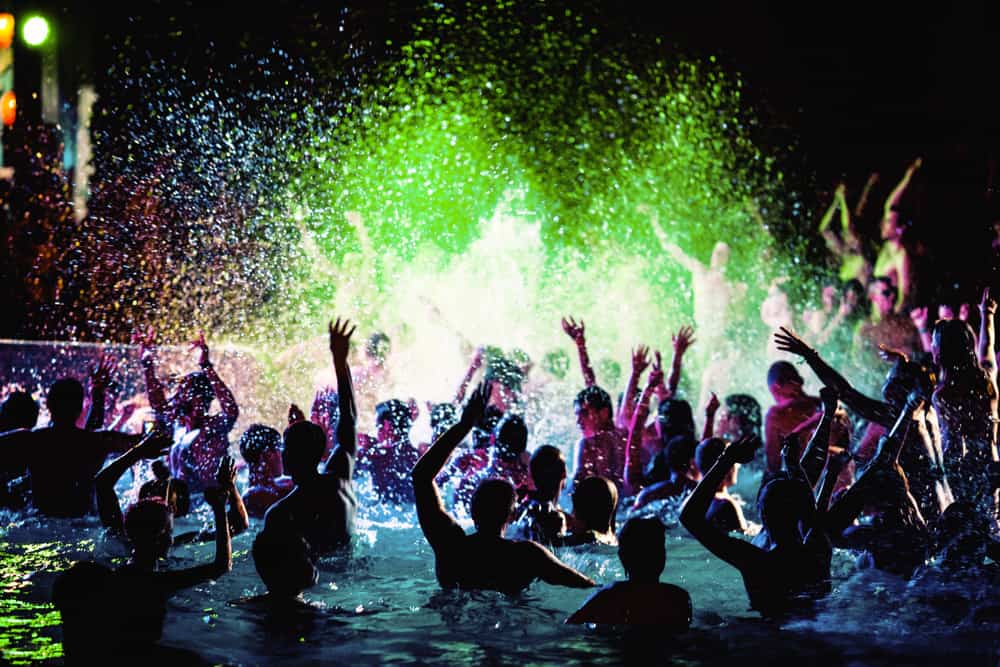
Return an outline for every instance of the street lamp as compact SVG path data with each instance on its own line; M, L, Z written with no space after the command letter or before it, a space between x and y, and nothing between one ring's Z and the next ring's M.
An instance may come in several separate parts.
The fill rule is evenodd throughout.
M50 27L48 22L43 16L32 16L25 20L22 29L22 36L27 45L33 47L40 47L45 43L50 34Z

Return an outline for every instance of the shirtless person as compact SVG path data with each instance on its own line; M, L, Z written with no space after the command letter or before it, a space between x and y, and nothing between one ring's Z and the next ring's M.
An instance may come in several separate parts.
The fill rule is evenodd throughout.
M585 478L593 476L604 476L610 478L620 489L624 482L624 454L628 438L628 432L614 426L611 398L601 387L594 385L583 389L575 399L574 406L581 435L576 451L573 483L574 487Z
M327 443L322 427L307 421L300 421L286 428L282 456L285 472L291 476L296 486L289 494L270 507L265 516L265 530L292 531L304 537L315 554L328 553L347 544L352 534L357 505L352 479L356 453L356 415L350 371L347 364L350 337L354 330L346 319L343 323L339 320L329 325L330 345L336 375L340 417L337 427L337 445L325 465L322 473L316 471Z
M595 586L593 581L559 561L548 549L532 541L509 540L502 537L514 513L515 493L511 483L501 480L484 480L477 488L471 502L471 514L476 527L476 533L467 536L458 523L444 510L435 479L458 444L483 416L491 391L490 383L482 383L473 393L463 411L460 421L441 436L418 462L412 472L412 477L418 516L422 530L435 553L437 579L444 588L479 589L495 590L507 593L517 593L539 578L551 584L582 588Z
M767 377L768 387L776 403L768 409L765 418L765 438L766 474L773 475L781 470L781 449L783 439L795 430L804 422L814 417L821 406L820 398L805 394L803 388L804 380L793 365L786 361L777 361L770 366Z

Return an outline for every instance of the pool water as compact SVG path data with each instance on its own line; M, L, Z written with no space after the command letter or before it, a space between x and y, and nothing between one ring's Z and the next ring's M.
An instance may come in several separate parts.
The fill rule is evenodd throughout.
M739 574L703 549L676 522L676 503L654 507L668 525L667 566L662 580L682 586L691 593L695 612L692 631L673 639L654 632L563 625L563 621L590 593L537 583L518 598L493 593L441 591L433 575L433 554L411 512L370 504L359 521L351 554L321 560L319 583L305 594L306 605L275 615L253 597L265 592L248 553L259 524L233 539L234 569L227 577L178 593L170 602L162 643L193 651L214 664L390 663L561 664L569 663L612 664L648 659L695 665L750 659L771 663L795 660L821 665L939 664L960 655L972 664L998 664L997 624L972 619L974 610L987 606L1000 588L985 584L918 586L857 566L853 554L837 551L834 560L834 592L818 606L815 618L779 624L766 622L750 611ZM76 559L95 559L112 565L126 557L126 548L114 538L106 538L96 519L53 520L6 514L0 536L0 581L4 594L0 614L0 648L9 663L60 662L59 617L47 602L55 576ZM625 576L613 548L559 549L559 557L602 584ZM212 559L212 542L174 547L167 567L185 567ZM177 533L205 526L206 510L177 521Z

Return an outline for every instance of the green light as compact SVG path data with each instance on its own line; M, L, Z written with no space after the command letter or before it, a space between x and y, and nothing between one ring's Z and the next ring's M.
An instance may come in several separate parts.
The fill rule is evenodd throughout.
M50 27L48 21L44 18L40 16L33 16L25 21L22 31L23 38L28 45L36 47L45 43L49 36L50 32Z

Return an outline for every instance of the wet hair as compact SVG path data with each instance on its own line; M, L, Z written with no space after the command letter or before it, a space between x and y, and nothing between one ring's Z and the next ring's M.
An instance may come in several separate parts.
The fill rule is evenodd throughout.
M609 412L609 420L613 419L613 409L612 400L608 392L596 385L592 385L580 391L577 395L574 401L574 407L580 407L586 405L597 410L606 408Z
M283 460L284 466L290 473L310 470L314 470L319 464L325 451L327 442L325 434L320 426L308 421L299 421L286 428L283 435Z
M762 412L759 402L751 396L746 394L732 394L725 397L724 402L726 409L730 414L738 417L741 424L741 435L752 435L760 439L762 424Z
M251 552L256 570L270 593L282 596L295 596L316 583L318 574L307 541L298 533L272 528L266 528L258 534L253 543Z
M198 371L186 375L184 379L182 400L189 400L193 398L199 398L206 403L210 403L215 397L215 393L210 381L204 372Z
M39 411L39 407L36 401L27 393L23 391L15 391L9 395L0 407L0 432L23 428L32 428L36 427Z
M976 344L974 332L966 322L957 319L941 320L935 323L932 335L938 350L939 361L942 368L961 370L978 369L979 365L976 353Z
M540 493L547 494L555 493L558 489L559 483L567 477L567 466L562 453L557 447L550 445L542 445L536 449L531 458L529 466L531 476L536 488Z
M528 431L523 418L519 415L507 412L500 420L495 427L493 433L498 456L504 461L516 461L527 448Z
M606 530L610 527L614 517L618 502L618 493L617 488L611 480L600 476L592 476L584 479L578 484L572 495L574 516L590 529L595 530Z
M815 511L815 502L811 491L805 482L784 476L777 476L761 488L758 499L758 503L763 526L773 538L776 534L780 535L785 530L798 530L798 522L808 520Z
M470 513L478 531L489 533L496 532L502 529L505 524L509 522L514 513L516 496L514 486L507 481L499 479L486 479L479 483L471 498Z
M664 525L656 517L641 518L633 517L626 521L618 537L619 542L618 555L624 569L629 577L643 579L654 578L658 579L664 569L666 556Z
M158 548L165 550L170 545L173 519L172 513L167 503L160 497L150 497L139 500L130 506L125 514L124 521L125 534L134 547Z
M437 403L430 410L430 424L435 437L445 430L458 423L459 419L458 411L455 405L451 403Z
M282 436L277 430L266 425L257 423L253 424L244 431L239 440L239 450L244 460L251 465L259 463L264 452L269 449L280 450L282 443Z
M929 401L933 392L935 377L930 369L917 362L897 360L887 375L882 388L883 397L892 404L902 405L910 393L915 392L924 399Z
M780 360L773 363L769 368L767 375L767 382L768 386L779 385L779 386L791 383L804 384L804 381L794 365L787 361Z
M390 340L387 334L383 332L374 332L367 340L365 344L365 352L367 356L383 362L390 349Z
M509 359L501 355L496 355L488 360L486 369L484 373L484 380L488 382L497 382L512 391L519 392L521 389L524 377L523 371L518 365Z
M569 356L564 350L559 349L551 351L544 355L542 362L542 368L551 375L561 380L565 378L571 364Z
M714 437L705 440L698 445L694 454L695 463L702 475L706 474L722 455L727 446L726 441L721 438Z
M664 455L668 469L677 472L684 472L689 469L691 461L694 457L697 444L693 436L686 434L674 436L668 441L664 449Z
M663 444L667 443L675 436L681 435L688 436L693 440L695 432L695 426L691 406L686 400L669 398L661 402L658 407L658 414L657 419L660 425Z
M401 436L409 433L412 425L412 416L409 405L398 399L390 399L381 403L376 406L376 425L379 426L388 421L392 427L394 434Z
M53 422L60 423L73 423L80 415L83 409L84 389L80 382L72 378L62 378L52 384L47 394L46 403Z
M883 292L888 291L892 293L886 296L891 296L894 304L898 298L898 290L889 278L885 276L879 276L874 278L869 282L868 291L869 291L879 283L883 286L880 288Z
M155 460L151 466L155 478L146 482L140 488L138 496L139 500L150 499L161 499L165 501L170 509L174 518L179 518L187 515L190 510L190 488L186 481L170 477L169 469L163 460Z

